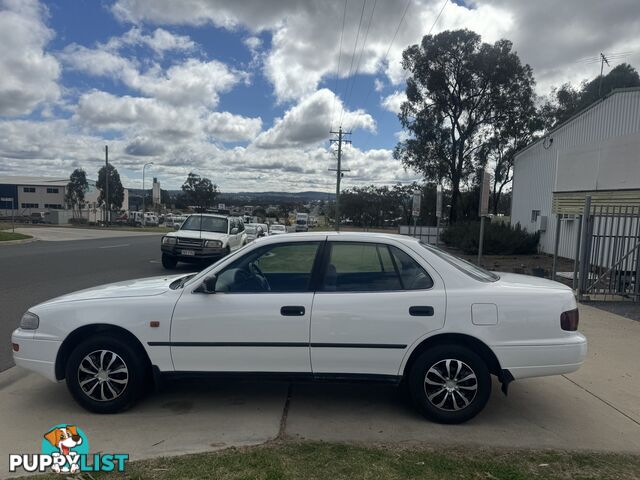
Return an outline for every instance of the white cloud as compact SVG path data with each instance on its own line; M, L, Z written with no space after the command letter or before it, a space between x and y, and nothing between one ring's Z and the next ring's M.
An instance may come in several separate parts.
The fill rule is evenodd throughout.
M335 112L340 113L342 104L329 89L322 89L304 98L296 105L286 112L284 116L276 121L273 127L259 135L255 142L256 146L263 148L277 148L298 147L311 145L326 141L331 128L332 110L335 104ZM343 125L348 129L365 129L374 132L376 127L373 117L361 110L356 111L345 111L343 117Z
M223 141L234 142L250 140L254 139L262 129L262 121L260 117L254 118L250 118L232 114L228 112L213 112L207 116L204 122L204 130L215 138Z
M140 28L134 27L119 37L112 37L103 47L107 50L116 51L126 46L135 45L144 45L152 49L156 54L161 55L167 51L190 51L195 49L196 45L190 37L183 35L174 34L162 28L158 28L150 35L145 35Z
M403 102L407 100L405 91L399 91L399 90L383 98L381 103L382 107L391 112L396 114L400 113L401 106Z
M60 91L57 81L60 74L59 64L55 58L43 50L55 34L45 24L46 11L34 0L1 0L0 5L0 83L0 115L8 115L12 116L28 114L41 103L56 101L59 97Z
M259 37L255 36L251 36L244 39L243 42L247 48L253 52L254 52L259 48L262 46L262 41Z

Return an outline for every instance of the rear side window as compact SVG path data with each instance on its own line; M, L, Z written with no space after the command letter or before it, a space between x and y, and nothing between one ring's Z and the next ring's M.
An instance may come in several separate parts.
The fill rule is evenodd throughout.
M390 291L407 290L430 288L433 284L427 273L408 255L397 248L381 244L367 243L335 242L330 244L330 257L326 268L322 287L322 291L351 292Z
M402 285L405 290L415 290L428 289L433 286L433 281L424 269L412 258L406 253L398 248L390 245L389 248L392 253L395 265L401 280Z

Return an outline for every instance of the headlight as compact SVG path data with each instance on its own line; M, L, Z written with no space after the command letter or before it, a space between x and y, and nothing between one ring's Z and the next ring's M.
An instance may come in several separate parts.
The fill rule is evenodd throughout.
M39 317L31 312L26 312L22 317L20 323L20 328L26 330L36 330L39 326Z
M164 236L162 239L162 244L165 245L175 245L176 243L176 238L174 237Z
M224 245L223 244L221 241L217 240L207 240L205 243L205 247L216 248L220 248Z

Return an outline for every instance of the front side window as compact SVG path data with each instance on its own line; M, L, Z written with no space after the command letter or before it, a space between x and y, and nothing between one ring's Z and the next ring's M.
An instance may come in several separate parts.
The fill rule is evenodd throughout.
M218 233L227 233L228 231L227 219L219 217L210 217L199 215L191 215L184 222L180 229L183 230L187 230L202 231Z
M318 250L320 242L296 242L292 243L269 245L252 251L237 259L217 274L216 292L235 293L252 293L273 292L277 293L290 292L304 292L309 291L313 267Z
M326 268L322 286L322 291L352 292L390 291L422 289L430 288L433 284L432 280L422 267L415 262L409 255L394 247L381 244L367 243L348 243L336 242L331 244L329 261Z

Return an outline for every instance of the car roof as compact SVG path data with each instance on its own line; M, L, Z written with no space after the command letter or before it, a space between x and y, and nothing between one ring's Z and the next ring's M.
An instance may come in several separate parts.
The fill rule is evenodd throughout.
M190 214L187 216L199 216L217 218L222 218L226 219L231 218L236 218L225 215L218 214L200 213L193 213L195 214Z
M317 238L320 235L326 235L328 240L334 239L345 238L360 240L394 240L402 242L406 244L417 243L418 239L410 236L393 233L373 232L353 232L347 231L343 232L327 231L313 231L309 232L292 232L287 235L287 239L293 236L296 238L313 237ZM273 240L277 242L281 240Z

